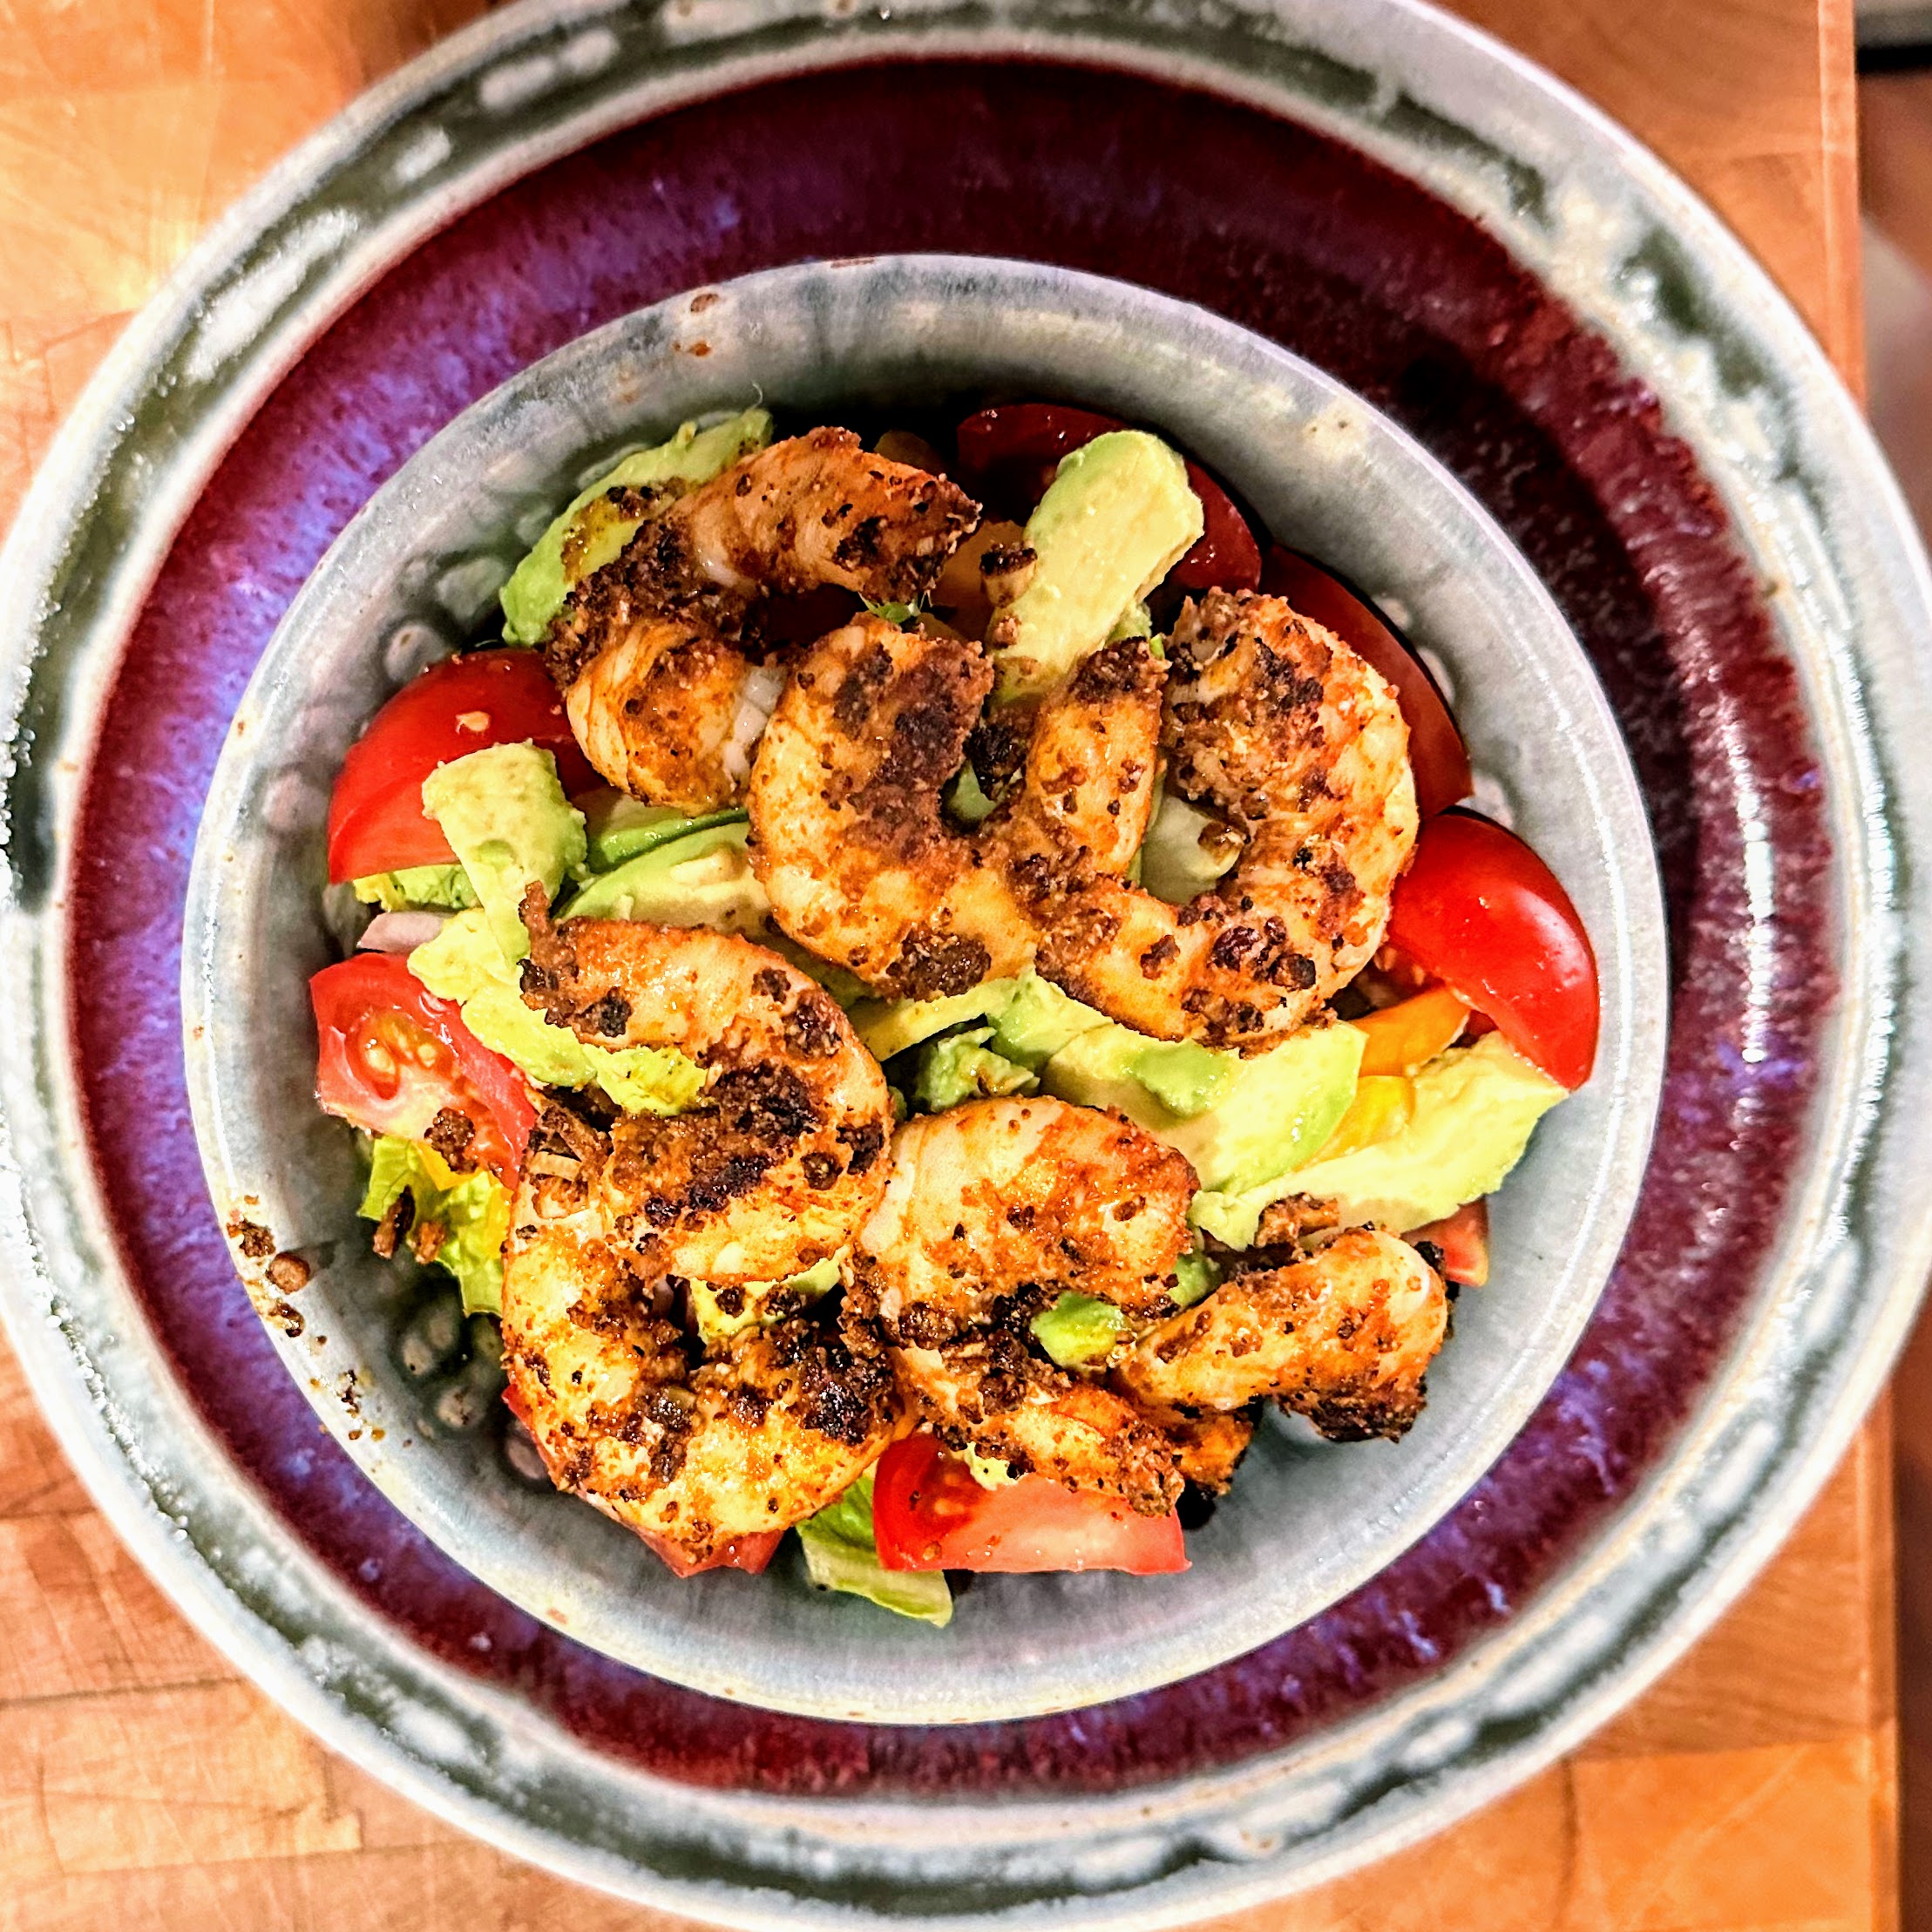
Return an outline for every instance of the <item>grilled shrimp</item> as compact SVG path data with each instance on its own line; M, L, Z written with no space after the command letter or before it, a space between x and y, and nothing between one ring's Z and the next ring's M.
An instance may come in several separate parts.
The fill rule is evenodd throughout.
M532 946L525 998L594 1044L676 1048L706 1070L700 1108L671 1119L621 1115L605 1130L557 1104L546 1109L525 1157L505 1254L502 1331L512 1393L555 1481L631 1527L673 1540L698 1561L736 1536L787 1527L829 1502L881 1453L897 1423L898 1397L876 1345L855 1353L833 1331L801 1317L742 1335L694 1370L684 1331L667 1316L681 1277L725 1285L788 1278L846 1246L878 1203L889 1173L882 1156L892 1115L883 1076L829 996L783 960L741 938L629 922L549 922L536 887L524 905Z
M1167 1319L1142 1335L1114 1368L1115 1385L1151 1410L1232 1412L1271 1397L1334 1441L1400 1436L1423 1407L1425 1372L1447 1332L1447 1303L1442 1279L1416 1250L1393 1236L1370 1228L1346 1230L1312 1257L1235 1273L1199 1305Z
M944 816L942 790L958 769L995 674L979 645L866 616L820 641L800 661L757 749L749 797L752 861L784 932L891 997L929 998L966 991L984 979L1018 973L1031 963L1039 936L1015 895L1013 877L1039 853L1078 852L1083 877L1125 871L1147 829L1158 750L1160 669L1141 639L1110 646L1091 657L1034 719L1018 797L969 836Z
M1025 1472L1122 1497L1140 1510L1158 1514L1170 1506L1183 1482L1175 1444L1126 1399L1041 1361L1027 1346L1030 1318L1068 1288L1112 1300L1132 1320L1168 1309L1178 1259L1190 1242L1185 1215L1196 1178L1185 1158L1122 1118L1048 1099L982 1102L912 1122L898 1135L885 1195L858 1237L847 1305L883 1333L904 1392L946 1438Z
M707 1080L699 1108L671 1117L620 1115L600 1148L559 1190L566 1206L583 1190L646 1274L695 1277L722 1286L783 1279L839 1251L876 1207L889 1176L883 1156L893 1119L885 1078L830 995L781 957L738 936L628 921L575 920L552 926L535 891L525 901L532 951L524 970L525 1000L593 1045L676 1049L703 1067Z
M1030 918L1041 932L1037 968L1075 997L1146 1034L1254 1050L1304 1023L1373 956L1386 925L1391 893L1415 842L1417 812L1406 726L1391 687L1341 641L1278 597L1216 591L1184 606L1173 630L1163 734L1169 786L1224 819L1245 841L1231 875L1184 906L1174 907L1048 840L1013 879Z
M749 793L752 864L771 901L773 919L795 941L844 966L887 996L937 997L1025 969L1033 939L999 865L979 841L954 829L942 813L941 789L956 771L994 673L976 644L897 627L869 613L821 640L798 662L758 747Z
M882 1454L896 1427L898 1405L891 1375L875 1356L854 1356L835 1332L802 1317L739 1337L720 1354L692 1368L685 1331L665 1316L628 1244L614 1237L609 1217L593 1204L554 1218L554 1172L525 1182L518 1197L502 1293L505 1361L516 1401L553 1481L628 1527L671 1540L699 1563L736 1537L787 1528L825 1506Z
M611 783L643 799L695 812L729 803L743 788L751 746L782 686L782 677L759 661L752 606L756 597L834 586L877 601L913 601L928 592L952 548L978 523L979 507L949 480L866 451L851 432L827 426L755 452L647 520L620 557L580 585L553 623L544 647L573 730L592 764Z

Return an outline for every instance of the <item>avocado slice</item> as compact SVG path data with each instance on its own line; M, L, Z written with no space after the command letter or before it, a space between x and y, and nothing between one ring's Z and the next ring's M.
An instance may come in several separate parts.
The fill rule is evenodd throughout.
M1198 1195L1190 1217L1197 1226L1237 1247L1251 1244L1264 1209L1291 1193L1337 1200L1346 1221L1375 1222L1402 1233L1445 1217L1462 1204L1494 1191L1522 1157L1537 1121L1567 1093L1494 1033L1465 1047L1451 1047L1414 1074L1414 1107L1407 1127L1392 1136L1330 1160L1318 1160L1247 1190Z
M675 1050L644 1047L612 1048L581 1041L571 1029L552 1024L522 1001L517 966L505 957L482 909L470 909L448 920L439 933L408 955L409 970L430 992L459 1003L464 1023L484 1045L510 1059L529 1079L542 1086L576 1088L595 1081L626 1112L673 1115L689 1109L704 1089L704 1070Z
M1232 867L1240 853L1240 840L1223 823L1174 793L1163 790L1137 856L1140 865L1140 883L1155 896L1171 905L1185 905L1218 883Z
M1041 1075L1047 1091L1077 1104L1117 1108L1188 1156L1204 1190L1234 1192L1258 1187L1319 1152L1349 1106L1364 1046L1360 1034L1345 1025L1308 1029L1252 1057L1212 1052L1187 1043L1158 1042L1109 1022L1079 1034L1047 1061Z
M607 497L613 490L631 489L661 492L665 502L695 487L771 441L774 424L769 410L755 407L702 431L686 422L667 443L628 455L586 489L552 521L502 588L498 597L505 614L503 635L508 643L539 644L565 599L576 585L619 555L644 519L623 516Z
M1036 1074L987 1047L993 1029L984 1027L966 1029L928 1042L921 1049L913 1097L924 1112L939 1112L972 1100L1031 1092L1038 1088Z
M992 1046L1005 1056L1027 1067L1039 1068L1081 1033L1109 1025L1103 1014L1074 1000L1051 982L1030 970L1012 985L1011 996L996 1013L990 1014L995 1029Z
M607 872L594 875L560 908L558 917L643 920L672 926L704 926L723 932L757 934L766 924L770 905L745 855L749 827L742 815L715 822L647 851Z
M1004 1012L1020 982L1007 978L986 980L962 993L927 1000L861 1000L851 1007L851 1019L861 1041L881 1062L950 1028L983 1019L992 1019Z
M840 1263L837 1256L828 1256L808 1270L779 1282L745 1283L735 1290L721 1290L702 1280L690 1280L688 1289L692 1312L702 1345L712 1348L758 1324L763 1318L765 1300L778 1290L807 1301L818 1299L840 1282ZM720 1301L721 1294L733 1303L729 1309Z
M520 960L529 949L519 908L529 883L540 883L547 898L554 898L566 876L582 868L587 852L583 817L565 797L552 753L527 742L491 745L436 768L422 783L423 809L440 827L456 854L506 960Z
M1066 1291L1049 1306L1033 1317L1029 1332L1056 1366L1068 1369L1091 1367L1104 1360L1120 1339L1126 1325L1122 1312L1112 1301Z
M1026 546L1034 553L1032 566L1015 574L1018 592L996 607L987 634L1000 675L998 695L1003 701L1041 696L1061 682L1081 660L1103 643L1129 607L1143 600L1203 533L1203 512L1179 454L1145 430L1118 430L1102 435L1066 457L1026 527Z
M694 817L668 806L647 804L613 788L603 788L576 801L585 814L588 864L593 871L606 871L669 842L718 824L747 822L747 814L740 808L729 808Z

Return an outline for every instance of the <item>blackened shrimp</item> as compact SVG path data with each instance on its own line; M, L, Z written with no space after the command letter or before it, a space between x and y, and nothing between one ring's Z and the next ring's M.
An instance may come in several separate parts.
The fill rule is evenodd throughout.
M848 1305L883 1333L905 1396L946 1439L1022 1472L1119 1496L1143 1512L1165 1511L1183 1480L1176 1445L1128 1399L1051 1365L1029 1348L1029 1319L1068 1290L1113 1301L1129 1321L1143 1322L1170 1308L1179 1258L1190 1244L1186 1214L1196 1177L1184 1157L1120 1117L1048 1099L974 1103L910 1122L897 1138L886 1194L858 1238Z
M1173 906L1062 850L1056 860L1050 841L1013 878L1030 919L1041 933L1037 968L1075 997L1148 1035L1255 1050L1303 1024L1372 957L1386 926L1392 891L1413 850L1418 819L1405 723L1391 686L1342 642L1278 597L1216 591L1184 606L1172 632L1163 733L1169 787L1224 820L1244 844L1231 875L1185 905Z
M736 1538L788 1528L830 1502L885 1450L898 1420L893 1380L875 1355L853 1355L836 1331L803 1317L747 1332L694 1368L687 1333L662 1311L668 1303L593 1204L558 1216L554 1174L525 1180L515 1206L516 1228L506 1255L503 1304L504 1357L514 1400L554 1481L629 1527L675 1542L691 1561L703 1563Z
M1311 1257L1275 1262L1257 1251L1256 1261L1227 1279L1200 1305L1169 1318L1142 1335L1114 1366L1114 1384L1135 1400L1156 1411L1237 1412L1262 1399L1274 1399L1336 1441L1400 1436L1413 1423L1424 1403L1424 1374L1447 1332L1447 1304L1443 1280L1416 1250L1393 1235L1366 1228L1347 1230Z
M1041 852L1078 852L1083 877L1127 871L1151 812L1159 723L1159 671L1141 639L1106 647L1031 718L1019 795L971 834L953 824L942 810L943 788L959 769L995 673L977 643L865 616L821 640L799 662L757 750L749 792L751 857L779 926L797 942L844 966L887 997L935 998L1021 971L1032 961L1039 934L1015 895L1014 878Z
M755 605L758 598L834 586L876 601L912 602L927 593L954 546L978 524L979 506L947 479L867 451L851 433L827 426L756 452L647 519L620 557L580 585L552 624L544 648L576 735L592 764L611 783L645 800L695 812L729 803L743 788L753 744L783 682L774 669L759 662Z
M502 1331L512 1395L555 1481L634 1529L674 1540L695 1561L739 1535L785 1528L829 1502L884 1449L899 1415L894 1384L875 1346L854 1352L834 1329L799 1316L747 1332L694 1368L690 1339L669 1316L681 1285L694 1277L718 1286L786 1278L844 1249L877 1204L889 1174L884 1151L892 1115L883 1075L828 995L783 960L741 938L629 922L549 922L537 887L524 907L532 942L525 998L592 1044L675 1049L704 1069L705 1087L695 1110L671 1118L623 1115L604 1126L554 1104L543 1114L525 1159L505 1251Z
M884 1075L833 1000L804 974L777 955L737 936L631 921L576 920L551 925L534 891L525 905L532 951L524 968L525 1000L592 1045L674 1049L698 1063L706 1080L697 1107L676 1116L620 1115L607 1146L557 1183L558 1206L574 1211L583 1191L641 1270L729 1285L783 1279L837 1253L873 1211L886 1183L892 1105Z

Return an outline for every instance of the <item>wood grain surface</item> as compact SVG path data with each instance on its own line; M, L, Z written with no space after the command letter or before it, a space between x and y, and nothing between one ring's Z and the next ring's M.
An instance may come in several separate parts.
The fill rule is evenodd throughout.
M264 1700L175 1615L90 1507L0 1349L0 1701L11 1747L0 1755L0 1927L85 1932L667 1932L676 1922L582 1892L462 1837L336 1759ZM1438 1839L1318 1892L1222 1923L1225 1932L1850 1932L1895 1923L1889 1445L1881 1414L1771 1569L1683 1664L1566 1762ZM358 90L480 10L470 0L0 0L0 519L9 516L51 430L121 326L207 222L273 159ZM1662 152L1718 206L1798 302L1847 375L1860 358L1850 0L1466 0L1461 10L1544 63Z

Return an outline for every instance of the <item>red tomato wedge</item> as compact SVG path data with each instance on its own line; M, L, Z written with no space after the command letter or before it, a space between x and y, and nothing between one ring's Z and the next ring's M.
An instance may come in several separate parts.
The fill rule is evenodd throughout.
M1428 819L1470 796L1474 782L1466 748L1454 720L1427 667L1378 613L1336 576L1299 553L1278 546L1271 550L1260 580L1264 591L1287 598L1298 611L1339 636L1393 686L1410 731L1410 754L1420 817Z
M1043 1477L1031 1476L997 1489L986 1489L974 1480L964 1461L947 1453L934 1435L920 1432L892 1444L876 1467L873 1503L876 1548L883 1568L892 1570L960 1569L1007 1573L1111 1569L1142 1575L1178 1572L1189 1567L1179 1515L1144 1516L1096 1494L1073 1492Z
M1556 877L1525 842L1493 821L1459 810L1424 824L1410 866L1395 886L1387 938L1402 954L1494 1021L1510 1045L1566 1088L1581 1087L1593 1067L1600 1022L1599 986L1593 949L1571 902Z
M1448 1217L1410 1231L1405 1237L1410 1244L1432 1244L1442 1253L1441 1271L1446 1279L1468 1286L1481 1287L1487 1283L1489 1270L1488 1215L1486 1199L1465 1203Z
M520 648L491 648L448 659L422 674L386 702L345 757L331 800L328 827L329 878L336 882L413 866L453 864L455 856L437 824L422 810L421 784L436 767L493 744L530 742L552 752L566 793L589 790L599 783L572 734L560 697L537 654Z
M695 1562L678 1543L641 1529L634 1533L675 1576L681 1579L719 1569L732 1569L756 1575L766 1568L783 1539L784 1531L764 1532L739 1537L720 1546L708 1559Z
M1101 435L1129 426L1111 416L1059 403L1018 403L986 409L961 424L957 433L960 470L976 488L992 479L1024 510L1030 510L1044 492L1062 458ZM1201 466L1189 459L1188 478L1203 508L1203 534L1172 569L1170 580L1188 589L1252 589L1260 580L1261 554L1253 532L1223 487Z
M320 1043L315 1092L323 1108L374 1133L421 1138L441 1109L453 1107L467 1115L477 1130L471 1150L507 1184L512 1184L537 1115L521 1074L510 1061L484 1047L464 1024L458 1005L429 993L400 955L367 952L324 969L309 981Z

